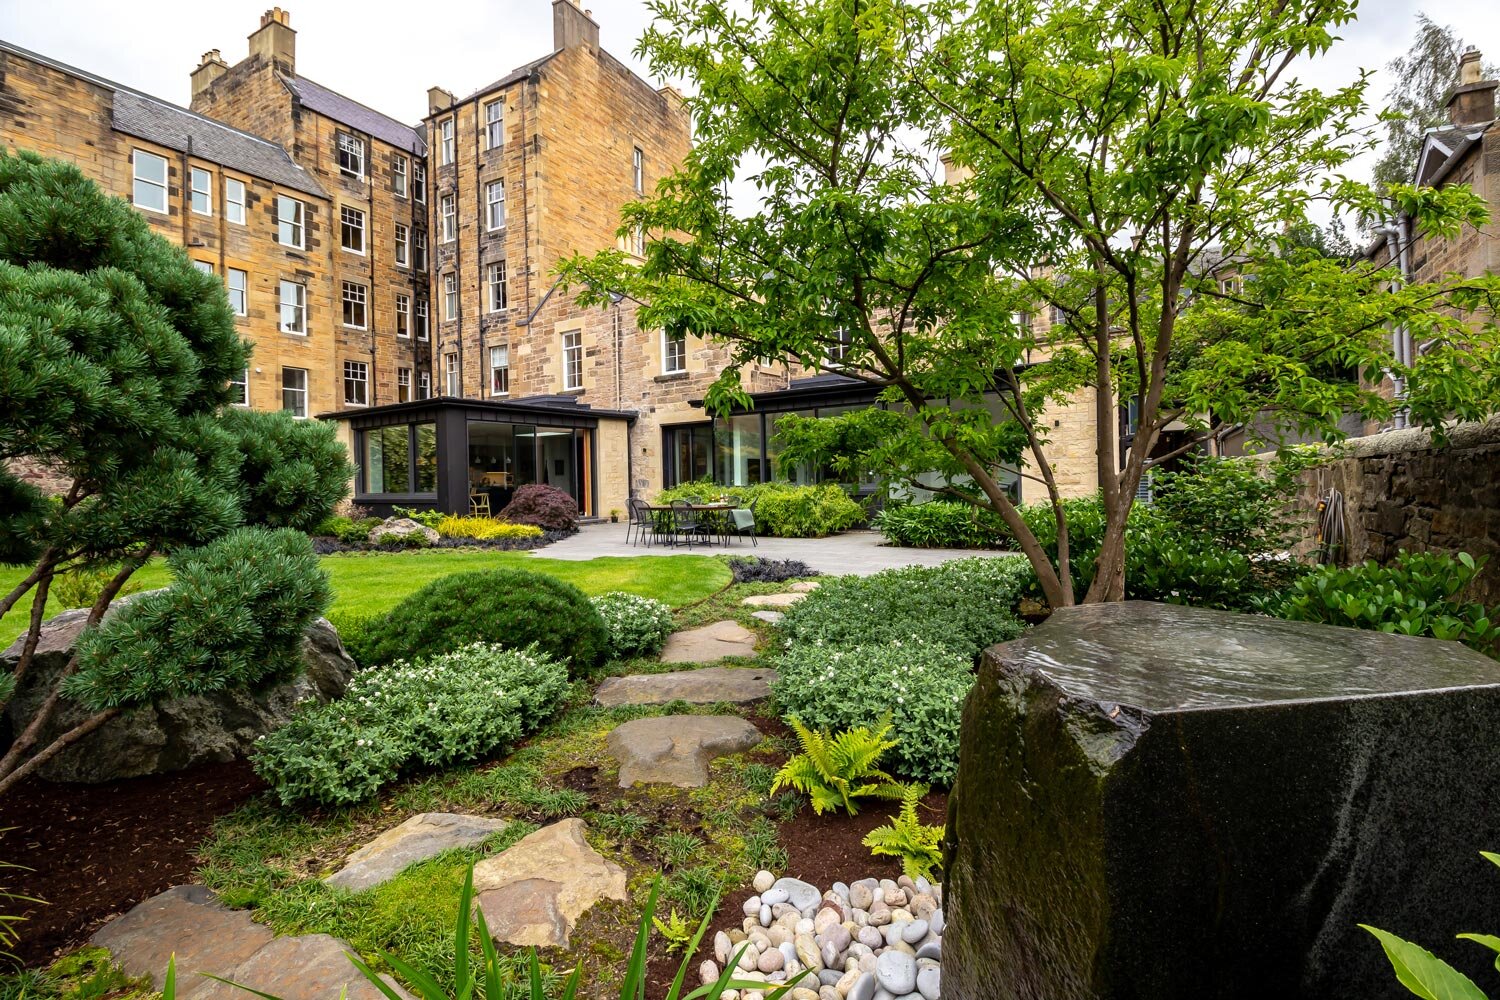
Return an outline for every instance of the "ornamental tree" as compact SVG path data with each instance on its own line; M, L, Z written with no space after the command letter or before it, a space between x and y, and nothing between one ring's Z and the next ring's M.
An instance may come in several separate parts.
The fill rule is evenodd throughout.
M1338 173L1368 142L1360 131L1365 79L1326 93L1296 81L1296 62L1325 53L1355 9L1351 0L1275 4L1227 0L1207 16L1192 3L1145 0L749 0L658 0L639 50L659 76L689 81L697 144L681 168L624 213L622 233L642 226L653 236L639 265L616 251L564 261L560 274L592 301L622 291L644 302L642 321L726 341L735 359L707 396L711 408L746 405L738 369L768 356L836 370L881 387L885 410L821 436L835 447L798 458L899 479L936 469L939 492L998 513L1029 559L1052 606L1075 603L1066 517L1049 450L1050 415L1065 401L1091 395L1107 524L1085 600L1120 599L1124 591L1126 523L1136 492L1163 429L1177 421L1197 432L1189 447L1223 424L1244 423L1333 440L1347 412L1382 419L1397 405L1374 389L1382 370L1406 377L1412 421L1439 429L1448 416L1473 417L1496 407L1495 277L1402 284L1388 268L1327 257L1305 239L1316 205L1373 216L1386 211L1369 188ZM1484 204L1467 189L1422 190L1396 185L1390 194L1426 233L1452 236L1485 220ZM1003 487L1000 468L1015 465L1050 498L1058 530L1057 559L1051 560ZM1396 364L1386 328L1404 322L1434 349L1408 367ZM1128 401L1137 418L1132 447L1117 456L1118 409ZM739 212L727 193L751 185L757 205ZM1226 261L1244 278L1237 288L1214 280Z
M243 372L248 354L217 278L199 271L120 199L108 197L71 165L0 152L0 563L32 566L25 578L0 599L0 619L30 595L29 618L16 668L0 680L0 708L27 684L53 578L73 567L106 565L116 569L90 610L80 647L0 758L0 793L7 790L57 753L129 708L187 692L257 685L282 675L308 621L327 603L328 589L304 535L286 529L306 527L325 516L346 493L351 469L332 428L278 414L242 412L230 407L229 380ZM110 602L139 567L156 554L168 555L177 579L166 594L139 598L125 611L104 618ZM44 468L65 484L61 495L48 496L19 476L17 464ZM50 725L65 700L87 708L87 721L59 733Z

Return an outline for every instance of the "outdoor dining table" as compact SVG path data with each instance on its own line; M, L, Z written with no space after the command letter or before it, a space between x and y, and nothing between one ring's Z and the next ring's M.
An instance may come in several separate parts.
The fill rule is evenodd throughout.
M689 505L694 512L714 513L724 513L737 508L737 504L727 501L706 503L694 503ZM653 504L647 503L646 507L657 520L660 525L664 520L671 529L672 504ZM672 540L670 544L676 545L675 531L671 531ZM713 544L709 535L703 535L706 542Z

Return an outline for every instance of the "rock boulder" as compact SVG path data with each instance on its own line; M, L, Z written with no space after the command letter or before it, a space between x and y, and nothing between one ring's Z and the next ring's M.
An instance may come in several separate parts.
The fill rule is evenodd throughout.
M409 518L393 517L370 529L368 540L372 543L377 544L387 541L404 541L409 538L420 537L428 544L435 544L440 537L437 531Z

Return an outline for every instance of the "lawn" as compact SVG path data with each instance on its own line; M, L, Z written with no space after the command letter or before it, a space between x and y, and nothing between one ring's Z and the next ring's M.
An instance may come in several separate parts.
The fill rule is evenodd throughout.
M329 611L344 614L377 614L388 611L409 594L429 582L447 574L476 569L517 568L547 574L574 584L589 595L618 590L656 598L676 607L707 597L730 582L730 572L722 560L707 556L641 557L604 557L582 562L551 559L526 553L477 549L447 550L384 553L343 553L322 557L321 563L331 578L335 598ZM26 629L32 601L28 594L0 622L0 646L7 646ZM163 586L171 579L165 563L157 559L134 576L142 590ZM4 567L0 569L0 593L7 592L25 577L30 567ZM49 615L63 610L49 600Z

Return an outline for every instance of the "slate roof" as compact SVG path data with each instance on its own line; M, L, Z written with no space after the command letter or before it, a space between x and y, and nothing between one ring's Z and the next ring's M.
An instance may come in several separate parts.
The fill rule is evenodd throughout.
M320 197L326 197L326 193L309 174L298 167L283 147L268 140L5 41L0 40L0 51L7 52L89 82L112 92L112 126L117 131L173 149L297 190Z
M473 92L459 100L455 101L454 106L466 103L478 97L517 82L528 76L537 68L553 59L562 50L557 50L542 57L515 69L492 83Z
M311 80L305 77L283 77L283 82L303 106L386 143L419 156L425 156L427 146L418 130Z

